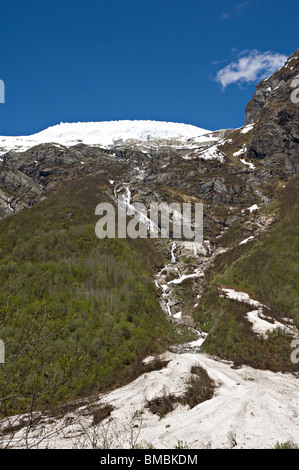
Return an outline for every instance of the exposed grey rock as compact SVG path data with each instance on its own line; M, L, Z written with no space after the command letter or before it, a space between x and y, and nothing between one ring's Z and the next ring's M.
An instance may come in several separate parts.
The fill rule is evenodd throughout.
M200 158L200 153L216 143L209 141L198 144L192 139L183 146L181 141L157 139L141 143L133 140L115 142L113 147L105 149L95 145L91 146L80 143L70 148L49 143L38 145L24 152L11 151L1 156L0 167L0 218L31 206L69 181L90 173L101 173L106 176L107 183L106 192L111 201L115 203L115 195L124 191L123 183L129 185L132 192L132 201L141 202L148 206L152 201L167 202L204 202L204 234L209 239L219 236L224 233L222 229L236 223L244 224L257 218L257 214L246 211L245 221L240 212L256 203L260 205L267 204L274 195L277 180L285 181L298 170L299 116L299 105L291 102L291 83L295 76L299 75L299 49L289 59L286 65L258 86L254 96L246 108L245 124L255 124L250 132L243 134L238 130L221 130L208 134L223 140L218 144L225 160ZM243 155L233 155L242 148L246 149ZM241 162L240 158L255 165L250 167Z
M251 160L263 160L263 166L270 169L272 176L282 176L289 175L298 171L299 167L299 141L298 137L299 133L299 104L291 101L291 94L293 90L291 85L294 78L299 75L299 48L295 53L291 55L285 65L270 77L259 84L253 98L249 103L246 109L246 113L245 124L256 122L252 133L252 138L245 157Z

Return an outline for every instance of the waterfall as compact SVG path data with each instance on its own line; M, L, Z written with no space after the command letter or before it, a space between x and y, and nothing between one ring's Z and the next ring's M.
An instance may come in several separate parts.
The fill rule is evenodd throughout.
M173 242L171 248L171 262L174 263L176 262L176 256L174 254L174 250L175 252L177 245L176 247L176 242Z

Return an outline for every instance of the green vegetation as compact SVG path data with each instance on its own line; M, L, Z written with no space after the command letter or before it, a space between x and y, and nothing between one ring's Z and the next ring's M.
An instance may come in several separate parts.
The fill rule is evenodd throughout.
M263 300L266 304L284 312L286 316L293 318L299 327L299 300L298 296L299 288L299 206L297 206L268 232L262 235L257 243L234 264L232 264L218 280L224 284L233 285L252 293L252 295Z
M161 257L148 240L137 241L118 239L97 239L94 231L96 220L94 211L97 204L107 198L104 193L105 183L101 177L86 177L52 195L29 210L14 215L0 222L0 337L6 344L6 361L0 372L0 381L2 414L50 406L116 386L134 378L140 369L140 364L145 355L161 351L167 342L176 342L178 338L163 314L158 303L152 276L153 267L162 263Z
M175 445L175 449L189 449L189 445L186 441L178 440L177 444Z
M145 407L154 415L158 415L160 419L164 418L166 415L174 410L178 402L180 402L180 398L172 394L168 395L154 398L146 403Z
M237 364L245 363L254 367L265 368L273 370L293 370L299 368L290 361L290 347L291 337L280 330L275 331L264 338L255 334L252 330L251 326L246 317L246 313L251 310L248 305L220 297L219 286L226 286L248 293L253 298L270 307L269 315L279 320L284 317L293 318L298 328L299 324L299 300L298 296L299 288L299 200L298 177L295 177L281 192L276 200L274 205L277 215L277 220L269 230L258 237L256 241L232 249L217 258L207 275L207 287L194 314L194 318L202 329L211 332L203 345L204 351L233 361Z
M299 449L299 446L295 443L292 441L281 442L281 443L277 441L277 442L274 447L274 449Z
M200 366L192 366L191 371L191 375L188 383L187 390L183 398L186 403L192 408L201 403L212 398L214 394L214 390L216 386L214 381L210 378L206 370Z
M205 352L229 360L233 361L235 365L239 365L246 364L256 368L269 369L275 371L289 371L293 370L297 367L290 360L291 348L290 350L291 337L279 329L269 334L267 338L260 336L253 332L251 324L247 319L246 314L251 309L246 304L220 297L214 290L214 299L212 299L212 292L208 291L206 297L203 295L203 303L209 302L209 309L207 313L211 316L210 324L214 325L211 329L209 334L202 347ZM196 319L200 318L201 310L196 310Z
M298 179L296 178L286 187L280 197L280 217L270 230L260 236L257 242L251 245L238 260L230 265L218 279L219 283L231 285L249 292L264 303L283 313L287 317L293 318L299 327L299 250L299 200Z
M192 408L201 403L212 398L214 394L214 390L216 386L215 382L211 379L205 369L200 366L192 366L190 372L190 376L186 384L186 392L180 396L172 394L159 396L154 398L146 403L145 407L148 408L151 413L158 415L160 419L164 418L169 413L173 411L178 404Z

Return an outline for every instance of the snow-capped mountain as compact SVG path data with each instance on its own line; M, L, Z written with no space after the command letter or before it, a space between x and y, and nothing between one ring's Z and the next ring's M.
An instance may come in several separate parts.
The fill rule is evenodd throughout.
M299 105L291 97L299 71L299 50L292 55L284 66L260 84L246 109L244 127L213 132L185 124L152 121L122 121L60 124L28 137L0 137L0 266L2 310L0 338L10 338L7 350L12 357L10 379L1 388L0 401L14 395L14 400L0 415L0 447L151 448L269 448L279 442L287 444L299 443L298 356L299 321L298 298ZM139 213L137 204L201 202L204 207L204 242L199 246L184 239L134 240L95 240L95 207L101 202L117 205L120 198L132 212ZM52 393L57 392L52 410Z
M209 136L203 138L204 135L210 133L210 131L188 124L156 121L144 120L122 120L120 121L86 122L68 123L62 123L48 128L38 133L28 136L4 136L0 137L0 149L2 154L10 150L19 151L24 151L36 145L43 143L54 143L66 146L71 146L81 143L88 145L99 145L105 147L112 145L117 141L125 141L131 139L139 141L145 141L155 139L173 139L185 141L189 139L193 139L197 142L205 141L209 140Z

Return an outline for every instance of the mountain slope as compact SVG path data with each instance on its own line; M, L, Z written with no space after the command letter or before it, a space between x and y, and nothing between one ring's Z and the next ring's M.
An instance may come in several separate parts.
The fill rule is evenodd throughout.
M298 104L291 102L291 82L298 74L299 56L296 51L282 68L261 83L247 108L245 124L242 128L208 132L179 124L147 122L83 123L56 126L29 138L2 138L0 170L0 239L1 321L0 338L5 338L8 353L16 359L7 361L1 378L4 392L13 400L4 400L2 409L5 413L42 407L88 396L134 378L149 367L165 368L161 374L167 376L169 371L161 358L146 367L142 361L146 356L170 349L174 355L183 354L182 364L190 365L188 353L192 353L192 363L207 363L207 375L216 373L220 388L209 402L199 404L205 411L232 401L229 384L238 385L238 376L243 377L243 365L251 366L250 371L262 385L282 376L281 371L292 373L277 392L294 383L299 366L291 361L291 340L298 335L298 154ZM151 202L202 202L204 206L204 242L201 246L182 240L98 240L95 235L95 206L103 200L116 204L118 196L125 198L131 210L138 201L149 207ZM159 405L174 407L174 417L181 403L158 387L156 397ZM265 423L256 423L244 410L240 410L240 421L244 415L253 430L254 444ZM247 409L246 392L259 393L260 385L250 388L245 377L243 395L236 394ZM217 357L222 373L213 363L214 359L203 355L203 351ZM277 402L276 393L270 408L272 414ZM241 368L241 372L229 373L228 368ZM225 428L229 446L231 429ZM78 408L79 401L66 406ZM257 369L271 369L275 375ZM147 379L143 374L135 385ZM107 417L104 412L103 424L108 426ZM256 399L257 411L263 405ZM277 435L277 426L270 422ZM299 413L295 402L294 413Z
M263 81L258 87L253 98L246 108L245 119L245 124L254 124L254 129L251 141L249 144L246 156L254 161L261 160L264 167L271 167L271 174L280 177L287 173L289 174L298 172L299 114L298 102L294 102L291 98L294 90L293 83L294 79L299 76L299 48L288 59L284 66L273 74L271 77Z
M299 142L297 136L299 129L299 106L291 100L292 87L291 83L299 73L299 51L295 51L281 69L258 85L255 95L246 108L245 133L247 140L245 144L241 141L244 161L250 161L253 166L249 179L254 181L255 188L263 192L265 196L262 204L254 209L261 219L268 217L271 222L266 230L245 237L241 244L232 242L230 251L219 256L207 277L206 290L193 316L201 324L208 324L211 332L203 346L204 350L212 354L256 367L266 368L274 370L298 370L298 365L291 362L290 358L292 338L298 334L295 325L299 328L298 305L299 279L298 274L298 216L299 196L298 192ZM269 322L278 321L285 325L294 325L293 333L279 329L268 334L266 338L254 332L249 316L250 307L241 301L224 298L222 287L232 288L246 293L268 307L262 310ZM232 145L240 140L240 131L231 134ZM230 227L226 236L235 234ZM257 319L264 319L261 313Z
M148 354L163 350L166 344L179 339L159 307L152 275L153 268L162 263L161 255L150 243L137 241L116 239L99 240L95 235L94 229L97 218L94 214L95 205L102 201L108 201L103 191L109 183L101 174L78 179L28 210L6 218L0 225L0 247L1 313L0 336L6 343L6 362L0 379L1 387L1 412L23 411L33 407L49 406L113 387L137 375L142 371L141 360Z

